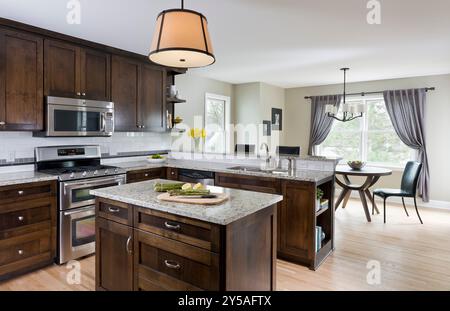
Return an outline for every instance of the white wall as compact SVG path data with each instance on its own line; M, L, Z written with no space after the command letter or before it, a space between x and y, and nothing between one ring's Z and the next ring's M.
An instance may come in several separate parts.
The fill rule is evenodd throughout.
M235 122L238 130L236 134L236 141L240 144L255 144L258 151L261 142L266 142L274 152L276 146L284 144L285 127L285 90L282 88L259 82L235 85ZM271 121L271 112L272 108L280 108L283 112L283 126L282 131L274 131L273 129L270 137L263 136L262 127L263 120Z
M175 116L179 116L183 118L184 126L190 127L203 128L204 126L204 116L205 94L210 93L230 97L231 102L230 113L230 122L233 123L234 109L234 92L232 84L207 78L200 77L189 73L176 76L176 80L175 83L179 92L179 98L185 99L187 103L176 104L175 109ZM187 137L187 133L181 134L176 134L174 133L172 137L172 150L177 151L190 151L193 146L191 139ZM230 144L234 144L234 139L232 139Z
M366 92L383 90L428 87L436 87L436 90L427 93L426 123L427 127L426 131L427 147L431 178L430 195L431 200L445 201L450 202L449 182L450 178L450 141L449 137L450 131L450 75L431 76L353 83L348 84L348 92ZM316 95L338 94L342 92L342 85L328 85L313 87L286 89L286 144L300 144L303 150L307 150L309 137L310 121L310 100L305 100L303 96ZM402 171L397 171L391 176L382 178L376 186L382 187L399 187Z

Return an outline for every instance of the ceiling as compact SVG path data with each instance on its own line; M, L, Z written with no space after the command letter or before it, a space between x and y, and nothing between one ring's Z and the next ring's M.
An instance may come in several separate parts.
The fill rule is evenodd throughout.
M232 83L263 82L284 87L292 87L340 83L343 78L339 68L345 66L352 67L348 77L351 82L450 73L450 0L380 0L382 12L380 25L370 25L366 22L367 0L185 0L185 6L203 13L207 16L217 61L212 67L191 70L195 74ZM143 54L148 54L156 16L161 10L179 6L179 0L81 0L81 25L71 25L66 22L67 0L0 0L0 16L41 27Z

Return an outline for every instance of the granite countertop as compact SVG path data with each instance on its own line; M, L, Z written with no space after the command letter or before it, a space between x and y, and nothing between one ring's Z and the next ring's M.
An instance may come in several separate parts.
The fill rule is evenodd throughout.
M210 206L191 204L176 203L160 201L157 198L158 193L153 190L155 182L174 182L165 180L158 179L154 180L93 190L90 191L91 194L100 197L165 212L221 225L226 225L265 208L282 201L283 197L279 195L268 194L250 191L230 189L220 187L208 186L211 192L224 192L230 194L230 199L221 204Z
M28 183L46 181L52 180L56 180L57 176L50 175L33 171L21 171L23 172L0 173L0 186L6 186L11 185Z
M166 163L158 164L151 163L144 161L139 161L116 163L113 165L123 168L128 171L134 171L132 170L166 167L170 167L190 169L209 171L223 173L246 175L260 177L268 177L292 180L301 181L313 182L317 183L334 175L334 172L330 171L324 171L304 169L300 169L288 174L275 174L260 172L237 170L231 170L230 167L240 166L239 164L233 163L213 162L189 160L183 160L169 159ZM255 165L246 165L250 167Z

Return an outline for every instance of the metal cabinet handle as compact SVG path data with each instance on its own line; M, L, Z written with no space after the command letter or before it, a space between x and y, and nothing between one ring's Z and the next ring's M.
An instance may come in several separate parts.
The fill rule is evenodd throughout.
M109 212L113 213L117 213L121 210L119 208L115 207L108 207Z
M181 266L178 262L169 260L165 260L164 262L166 266L167 267L171 269L175 269L177 270L181 268Z
M18 216L18 220L21 221L25 220L24 219L24 217L22 216Z
M147 173L145 173L144 176L147 177L150 175Z
M170 223L166 221L164 224L166 228L173 230L178 230L182 227L178 224L170 224Z
M23 190L19 190L18 193L18 195L23 195L24 193L24 191Z
M77 96L81 96L81 92L77 92L76 94Z
M0 126L6 125L6 122L2 121L0 121Z
M132 236L128 237L126 244L126 251L130 254L132 253L132 249L130 248L132 237L130 237Z
M18 252L19 255L23 255L24 251L23 253L23 250L19 249Z
M86 92L85 94L83 91L82 96L86 96Z

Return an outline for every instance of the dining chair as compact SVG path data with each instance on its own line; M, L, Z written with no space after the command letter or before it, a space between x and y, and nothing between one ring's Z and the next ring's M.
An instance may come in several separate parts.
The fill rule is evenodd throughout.
M406 165L403 174L400 189L377 189L373 191L372 210L372 214L374 214L374 205L375 195L380 196L383 200L384 219L384 223L386 223L386 199L392 196L398 197L402 198L403 207L408 217L409 215L405 205L404 197L412 197L414 201L415 210L422 225L423 223L417 207L416 198L416 193L418 180L420 172L422 167L422 163L417 162L413 161L409 161Z

